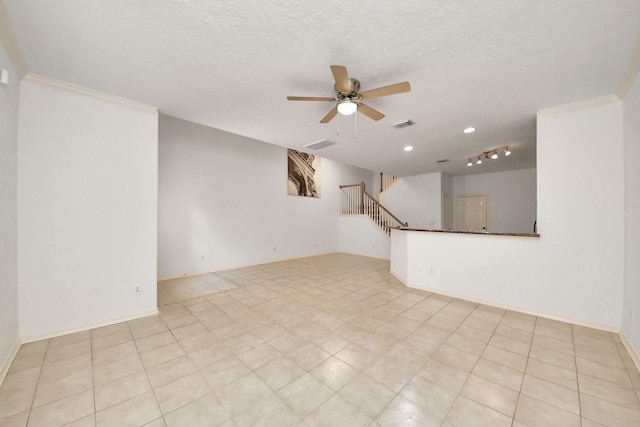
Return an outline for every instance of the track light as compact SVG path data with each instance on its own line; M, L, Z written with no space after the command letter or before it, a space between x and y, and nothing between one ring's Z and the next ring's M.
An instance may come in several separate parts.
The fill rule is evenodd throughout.
M482 158L488 159L486 160L491 159L495 160L499 158L499 152L504 151L505 157L510 155L511 153L508 146L503 146L483 152L479 155L468 158L467 167L473 166L473 162L475 161L475 164L480 165L482 164Z

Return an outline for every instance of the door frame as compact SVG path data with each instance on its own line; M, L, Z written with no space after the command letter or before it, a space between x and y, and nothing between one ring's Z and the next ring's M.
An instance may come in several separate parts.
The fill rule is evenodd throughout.
M446 230L452 230L452 221L453 217L452 206L452 198L450 192L442 192L442 199L441 203L442 207L441 217L441 229ZM445 226L448 225L448 228Z

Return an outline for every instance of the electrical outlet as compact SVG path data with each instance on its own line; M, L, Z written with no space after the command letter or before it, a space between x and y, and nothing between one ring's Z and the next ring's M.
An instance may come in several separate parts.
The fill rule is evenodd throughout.
M201 261L204 261L205 260L205 256L203 255L201 255Z
M634 309L630 310L630 320L632 320L633 321L635 316L634 315L634 310L632 310Z
M141 293L141 286L139 285L135 285L134 290L134 295L140 295Z

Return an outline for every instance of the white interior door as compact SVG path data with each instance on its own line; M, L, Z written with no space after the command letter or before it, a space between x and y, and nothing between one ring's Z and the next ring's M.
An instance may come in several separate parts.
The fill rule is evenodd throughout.
M451 230L451 200L450 193L446 192L442 194L442 230Z
M465 231L488 231L487 210L487 195L469 195L467 196L457 196L456 217L457 229Z

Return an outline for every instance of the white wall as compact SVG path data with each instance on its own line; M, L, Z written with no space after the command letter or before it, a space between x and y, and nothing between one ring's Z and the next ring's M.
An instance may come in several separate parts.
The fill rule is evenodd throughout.
M52 82L43 84L36 76L22 80L19 123L18 210L20 214L18 226L18 259L20 322L20 337L31 337L87 327L157 311L156 275L157 202L157 111L150 108L138 108ZM142 286L142 295L134 295L135 285Z
M456 214L455 209L457 195L489 194L489 232L532 233L534 222L536 218L536 169L521 170L453 177L453 214L454 218L453 225L455 229Z
M442 194L448 193L450 197L449 201L450 223L450 228L448 229L453 229L455 224L454 219L454 201L455 199L453 183L453 176L445 174L441 174L441 190ZM442 225L441 229L445 229L446 222L444 217L441 218ZM441 207L444 216L444 211L445 207L444 204L444 200L442 200L443 205Z
M538 115L537 146L538 231L541 235L543 253L539 255L541 267L549 277L557 277L549 285L563 289L556 298L568 307L566 311L576 317L619 326L621 317L624 249L624 199L622 105L616 100L567 111ZM602 147L606 147L606 155L602 155Z
M622 324L624 333L634 348L636 354L640 356L640 218L640 170L636 164L640 156L640 78L636 77L635 81L625 99L624 104L624 159L625 181L625 239L624 302ZM631 310L634 314L634 320L631 319Z
M408 281L408 268L410 267L408 258L409 254L407 253L408 247L408 236L409 232L393 229L391 230L390 265L390 272L398 279L409 286L420 287L426 287L426 284L418 284L413 281ZM414 268L413 262L410 268Z
M370 193L375 199L379 201L380 189L380 173L378 172L372 172L372 184L370 188L367 184L367 186L366 191Z
M372 181L372 172L322 158L321 198L310 198L287 195L287 152L284 148L167 116L160 115L159 140L159 222L158 277L165 278L284 259L338 251L340 196L339 185L366 182L368 186ZM312 153L322 155L321 151Z
M7 363L12 351L18 342L19 331L18 324L18 287L17 264L17 162L18 128L19 83L18 77L2 44L0 42L0 68L8 70L9 74L9 85L0 85L0 239L0 383L3 378L3 368L8 369Z
M384 198L384 206L403 222L408 222L409 226L415 228L441 229L441 173L432 173L420 175L400 177L395 184L385 191Z
M366 215L344 215L339 217L339 236L338 240L339 244L338 250L341 252L390 260L390 240L383 230L379 227Z
M407 236L406 266L396 264L392 257L392 271L404 274L409 285L461 296L543 315L617 330L620 326L623 302L624 219L622 214L624 207L622 104L618 101L538 115L537 142L538 229L541 238L527 238L446 233L412 232ZM397 244L392 239L392 256ZM602 157L602 147L606 147L607 155Z

